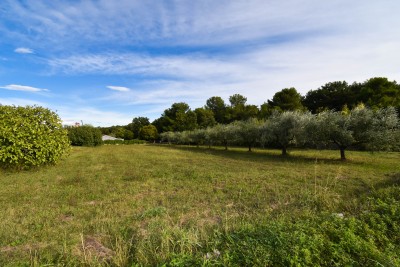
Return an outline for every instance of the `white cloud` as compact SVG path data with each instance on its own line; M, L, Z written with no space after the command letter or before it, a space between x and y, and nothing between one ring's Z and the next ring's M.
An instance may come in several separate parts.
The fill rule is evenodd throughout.
M47 89L45 89L28 86L12 84L4 86L2 86L0 88L9 90L18 91L31 92L35 92L50 91Z
M107 88L108 88L115 91L124 92L129 92L130 90L129 88L120 86L107 86Z
M324 32L373 32L378 31L395 33L399 24L396 11L400 8L400 3L396 1L355 0L350 2L345 0L329 1L321 1L309 0L304 1L292 0L283 1L261 0L245 0L166 1L151 0L147 1L122 0L117 2L105 0L100 0L95 3L88 1L76 1L72 4L59 1L54 3L43 0L29 1L25 3L9 0L5 0L5 5L12 15L8 19L26 26L32 32L37 33L36 38L50 45L55 42L64 44L67 50L72 46L99 43L115 44L116 39L120 45L143 43L149 43L159 46L182 44L207 45L214 44L230 44L239 42L299 34L312 34ZM52 46L54 50L61 46ZM76 42L79 38L83 42Z
M21 48L16 48L14 51L14 52L22 54L32 54L35 52L31 49L29 48L19 47Z
M83 121L84 124L90 124L94 126L104 126L121 125L125 125L131 122L132 118L130 114L129 115L119 112L107 111L103 111L97 108L91 107L87 105L86 107L61 106L57 108L59 114L64 124L71 125L77 122Z

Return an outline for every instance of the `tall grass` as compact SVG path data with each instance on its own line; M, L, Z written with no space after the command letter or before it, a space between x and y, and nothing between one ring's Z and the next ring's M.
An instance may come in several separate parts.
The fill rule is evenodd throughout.
M278 265L333 265L325 259L331 256L337 263L358 265L354 263L389 266L399 264L399 235L394 234L398 223L399 209L395 207L399 200L393 197L399 185L399 153L379 153L351 152L351 160L344 162L337 160L336 151L322 151L306 150L292 151L290 157L280 157L277 150L257 150L251 154L240 148L229 150L157 145L140 145L136 146L105 146L93 148L74 147L70 157L58 165L22 172L1 172L0 177L0 266L39 266L43 265L88 266L150 266L166 264L175 265ZM372 255L369 260L364 257L368 252ZM388 240L389 234L398 239ZM387 219L374 218L380 214ZM353 240L356 247L348 247ZM335 253L344 253L342 259ZM381 194L387 196L379 201Z

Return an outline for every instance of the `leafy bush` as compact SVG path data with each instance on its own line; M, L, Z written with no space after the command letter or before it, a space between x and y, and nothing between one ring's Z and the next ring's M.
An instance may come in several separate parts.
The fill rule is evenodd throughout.
M158 135L157 128L153 125L148 125L142 127L139 132L139 138L143 140L152 141L156 139L157 139Z
M49 109L37 106L16 107L14 106L0 106L0 164L6 167L14 167L19 168L35 166L51 163L55 163L59 160L61 156L67 152L70 146L66 130L62 128L61 120L56 113L49 110Z
M70 140L72 145L77 146L97 146L102 144L102 135L101 131L97 128L91 127L93 126L83 125L85 126L75 127L69 127L68 130L68 136Z

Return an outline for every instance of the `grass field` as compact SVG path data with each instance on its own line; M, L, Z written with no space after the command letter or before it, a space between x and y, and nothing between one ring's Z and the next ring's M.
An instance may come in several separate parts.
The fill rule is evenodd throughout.
M101 147L91 148L74 147L70 155L58 165L22 172L2 171L0 175L0 266L152 266L156 265L179 266L203 265L230 266L236 265L283 266L337 265L362 266L400 266L400 153L373 153L348 151L348 162L339 161L339 151L319 151L311 150L291 151L290 157L281 157L278 150L255 150L251 154L240 148L229 150L174 146L140 145L116 146L106 145Z

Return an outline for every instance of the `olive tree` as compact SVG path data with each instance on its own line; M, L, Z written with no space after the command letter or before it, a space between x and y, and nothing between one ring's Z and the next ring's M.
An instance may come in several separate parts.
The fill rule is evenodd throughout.
M14 106L4 106L0 105L0 165L7 167L13 167L20 168L43 165L44 164L55 163L69 150L70 146L66 130L62 126L59 116L54 112L46 108L35 106L18 107Z
M175 133L170 131L169 132L165 132L160 134L160 137L161 141L165 142L165 141L169 143L169 144L174 143L175 143Z
M210 138L214 143L218 143L224 146L226 151L227 149L228 151L228 144L232 142L236 139L235 134L235 128L233 124L226 125L220 124L215 125L210 131Z
M370 150L378 150L389 149L396 145L396 134L398 130L398 117L394 108L387 108L374 111L361 105L348 112L337 112L329 110L318 114L314 122L310 124L309 133L315 141L325 143L333 143L339 148L341 160L346 160L345 152L348 147L353 146L363 146Z
M299 111L287 111L280 113L275 111L270 118L266 121L261 129L262 139L275 143L281 147L283 156L287 155L287 148L292 145L296 145L304 143L306 140L307 135L305 132L306 126L309 122L312 117L312 115L308 113L304 113Z
M190 140L198 146L202 145L206 142L208 138L207 135L207 131L204 129L197 129L189 132L188 133Z
M238 141L242 143L242 144L246 144L248 148L248 150L250 153L252 148L256 143L256 142L260 140L261 132L261 124L257 119L253 118L246 121L237 121L233 123L234 128L236 136L238 137Z

